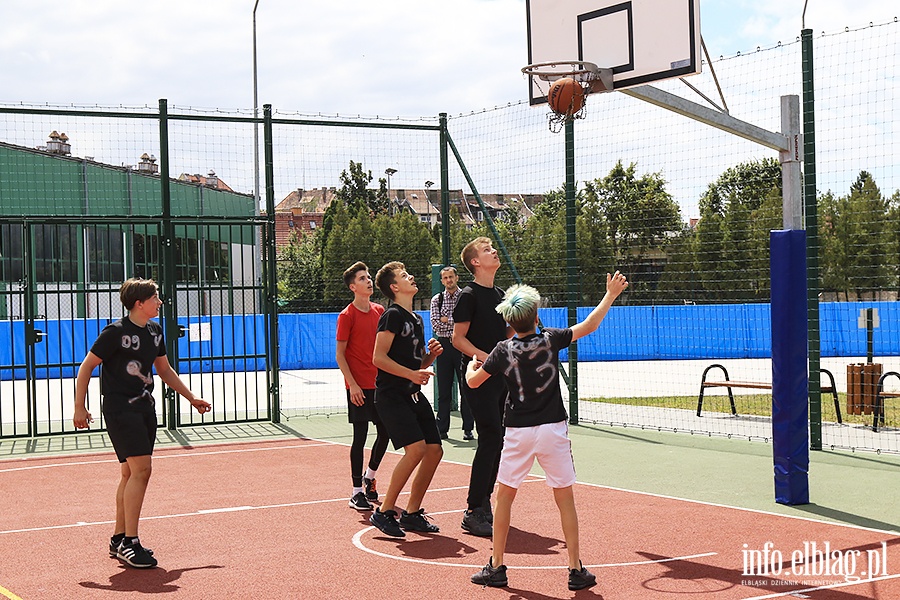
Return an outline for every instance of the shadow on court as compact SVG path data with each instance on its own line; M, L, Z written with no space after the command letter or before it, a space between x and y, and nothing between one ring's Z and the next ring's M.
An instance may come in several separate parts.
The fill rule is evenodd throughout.
M859 600L871 597L840 589L820 590L818 595L802 582L794 583L789 579L771 575L746 575L739 569L724 568L688 559L659 563L665 567L665 571L652 578L642 582L642 587L651 592L658 594L690 594L699 595L720 593L732 588L748 587L748 581L753 580L749 587L758 589L761 596L765 592L792 597L813 598L821 598L826 597L830 600ZM647 552L636 552L649 560L660 561L672 558ZM806 593L799 594L800 590ZM784 568L789 569L790 564Z
M894 531L900 530L900 522L896 523L891 523L880 521L820 505L814 503L794 506L796 510L818 516L867 528Z
M167 570L163 568L157 568L142 570L131 569L122 565L120 571L109 578L109 584L103 584L90 581L78 582L82 588L123 592L158 593L171 593L179 590L180 586L173 584L178 581L183 573L196 570L225 568L221 565L211 565L181 569Z

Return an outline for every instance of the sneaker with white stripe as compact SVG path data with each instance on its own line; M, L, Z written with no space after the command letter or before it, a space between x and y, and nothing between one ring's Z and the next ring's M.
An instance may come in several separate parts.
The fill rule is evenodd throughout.
M118 559L135 568L149 568L156 567L158 562L140 543L139 539L135 538L129 544L121 543L116 554Z

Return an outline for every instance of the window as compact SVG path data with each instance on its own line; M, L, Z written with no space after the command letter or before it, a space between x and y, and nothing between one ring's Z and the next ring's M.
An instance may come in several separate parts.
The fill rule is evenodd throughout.
M159 258L159 236L148 233L146 229L141 227L142 231L135 227L134 240L134 276L149 279L160 281Z
M120 282L125 279L124 258L124 232L118 227L89 226L87 230L87 249L89 282Z
M227 283L230 279L230 268L229 243L212 241L207 240L203 242L204 250L205 282L209 283L218 282L222 282Z
M73 225L50 225L42 224L35 226L33 242L35 261L35 280L39 283L73 283L78 281L78 263L81 227Z
M0 228L0 281L11 283L22 281L24 275L23 231L21 225L2 224Z
M189 239L176 237L175 242L176 266L176 281L183 282L197 283L199 279L199 241L195 239Z

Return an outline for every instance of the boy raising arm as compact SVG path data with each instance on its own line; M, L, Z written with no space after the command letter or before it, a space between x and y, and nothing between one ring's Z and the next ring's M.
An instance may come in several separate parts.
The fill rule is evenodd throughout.
M472 583L494 587L505 587L508 582L503 560L510 524L510 510L518 489L537 458L546 475L546 484L552 488L560 515L568 556L569 590L585 589L596 584L596 577L583 567L580 557L578 520L574 501L573 486L576 480L569 439L567 417L559 386L558 353L572 342L591 333L597 329L615 300L628 285L625 277L617 271L614 275L607 274L607 290L601 302L584 321L566 329L545 328L536 334L540 296L534 288L522 285L511 286L496 310L517 331L514 338L500 342L481 365L474 360L469 364L466 376L469 387L477 388L494 375L500 375L506 380L509 392L504 411L505 436L497 479L498 485L493 527L493 552L489 563L478 573L471 577Z

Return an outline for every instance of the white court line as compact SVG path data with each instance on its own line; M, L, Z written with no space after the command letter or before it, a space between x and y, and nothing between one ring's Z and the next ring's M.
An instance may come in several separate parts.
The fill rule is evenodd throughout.
M889 575L856 581L848 582L843 582L822 586L764 595L752 597L744 600L764 600L789 596L822 590L833 589L858 585L870 582L894 579L900 577L900 573L893 575Z
M203 515L236 512L285 508L340 502L347 502L347 497L324 499L266 505L225 507L198 510L190 513L179 513L164 515L141 516L141 521L194 517ZM0 535L55 530L91 526L115 524L113 521L84 522L80 521L75 523L28 528L15 529L0 531ZM429 493L437 492L467 490L469 486L458 486L445 488L430 489ZM409 492L404 492L400 495L408 495Z
M260 448L248 448L229 450L205 451L189 451L172 454L162 453L162 449L157 449L159 453L153 455L153 460L157 460L223 454L257 452L338 445L333 443L316 440L316 443ZM85 461L63 462L40 465L17 467L6 469L0 469L0 473L62 467L96 464L119 463L116 458ZM22 460L43 460L36 457Z
M599 484L581 482L577 484L598 488L701 505L798 520L825 525L831 525L864 531L892 535L896 535L899 531L884 530L849 524L823 520L756 509L732 506L719 503L690 499L656 493L634 490ZM208 455L253 452L282 450L329 446L342 446L349 447L350 444L330 441L314 438L305 438L314 443L259 448L245 448L229 450L186 452L168 454L154 455L154 459L160 459L203 456ZM0 469L0 473L24 470L116 462L116 459L103 459L105 460L54 463L45 465ZM466 466L471 466L464 462L444 460L444 462ZM543 476L530 474L528 476L543 480ZM324 500L321 502L332 502L336 500ZM259 443L269 443L269 441L262 441ZM393 454L400 454L394 450Z
M783 514L768 511L730 506L722 504L682 498L660 494L626 489L590 483L577 482L586 486L667 499L778 517L783 517L826 525L835 525L860 530L894 535L895 532ZM150 516L143 516L142 520L153 520L192 517L213 514L294 507L347 501L345 497L338 498L256 506L244 506L203 509L190 513ZM188 452L157 455L157 459L296 449L329 446L346 446L350 445L325 440L309 439L314 443L258 448ZM446 563L385 554L368 548L361 543L361 536L375 527L367 527L355 534L352 539L355 546L368 553L396 560L455 567L478 568L479 564ZM888 580L898 578L899 574L852 582L844 582L831 585L753 597L746 600L764 600L794 595L800 593L845 587L873 581ZM601 568L634 566L716 556L716 551L657 560L586 565L592 568ZM72 524L28 528L0 531L0 535L114 524L114 521L85 522L80 521ZM0 470L0 473L13 471L115 462L115 458L102 460L67 462ZM516 566L517 569L563 569L566 565L554 566ZM467 485L429 490L429 492L452 491L467 489ZM544 481L541 476L530 474L528 482ZM432 514L443 514L463 511L459 510L438 512ZM445 461L450 463L468 465L455 461Z
M383 553L365 546L362 541L362 536L368 532L376 529L373 525L363 529L356 533L352 539L354 546L363 551L380 557L408 562L438 566L455 567L462 567L472 569L478 569L483 564L452 563L423 559L413 558L391 554ZM592 568L634 566L663 563L718 555L716 552L703 553L663 559L616 563L584 565ZM558 570L567 568L567 564L559 565L527 566L508 564L509 568L536 570ZM462 511L444 511L442 512L428 513L435 515ZM399 541L404 538L395 538Z
M856 525L822 520L794 515L790 515L757 509L738 507L712 502L683 498L661 494L614 487L600 484L577 482L582 485L604 489L678 501L708 506L752 513L798 520L819 524L837 526L853 529L896 536L900 531L896 530L883 530Z

